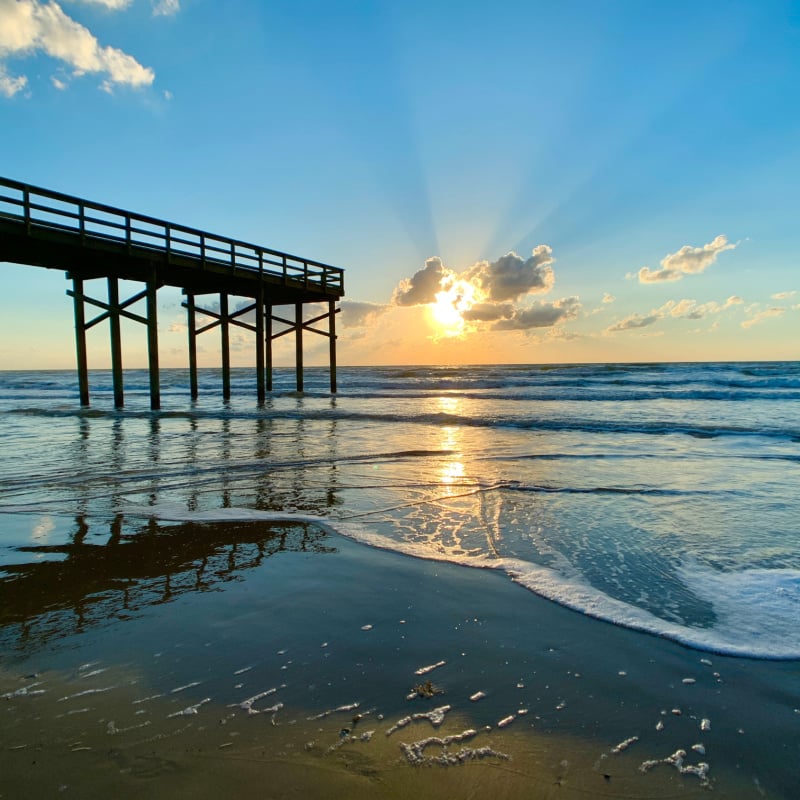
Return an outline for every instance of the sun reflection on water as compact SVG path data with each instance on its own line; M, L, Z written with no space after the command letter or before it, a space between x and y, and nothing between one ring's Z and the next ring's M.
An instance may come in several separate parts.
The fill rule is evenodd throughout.
M442 464L440 470L440 480L444 487L450 487L448 494L452 493L452 487L456 486L461 484L466 475L466 469L462 459L462 436L461 427L457 425L444 425L440 430L440 450L449 452ZM437 400L439 413L450 415L458 415L460 410L461 398L450 396L439 396Z

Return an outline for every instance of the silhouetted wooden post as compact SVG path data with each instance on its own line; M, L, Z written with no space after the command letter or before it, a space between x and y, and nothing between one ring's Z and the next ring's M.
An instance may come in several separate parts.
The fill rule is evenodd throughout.
M303 377L303 347L302 340L303 318L303 303L295 303L295 323L296 345L296 388L298 392L304 392Z
M329 300L329 353L330 375L330 387L331 393L337 393L336 359L336 332L335 323L336 309L334 300Z
M198 387L197 360L196 327L195 299L194 294L188 293L186 302L188 329L189 364L190 376L190 385L191 399L196 400L199 394Z
M157 281L154 269L147 283L147 296L146 300L147 312L148 346L148 360L150 391L150 408L157 411L160 407L160 388L157 320Z
M108 308L110 328L112 375L115 408L123 408L124 402L121 333L118 282L116 277L108 277Z
M228 400L231 396L230 357L229 325L228 306L228 293L220 293L220 317L222 360L222 371L223 399Z
M266 356L266 390L270 393L273 389L273 358L272 345L273 337L272 333L273 321L273 308L271 304L267 304L265 308L265 334Z
M264 307L264 290L263 285L260 285L257 292L256 303L256 362L257 398L259 403L263 403L266 399L265 384L265 330Z
M81 406L89 406L88 360L87 356L83 285L83 280L73 277L73 294L74 316L76 343L76 356L78 376L80 402Z

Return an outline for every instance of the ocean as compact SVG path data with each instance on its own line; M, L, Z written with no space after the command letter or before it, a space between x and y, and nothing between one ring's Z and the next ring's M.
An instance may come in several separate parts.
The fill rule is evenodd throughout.
M52 519L87 514L115 515L150 507L155 516L180 519L192 513L231 509L317 517L360 542L425 558L498 569L538 594L595 618L673 639L702 650L762 658L800 659L800 363L765 363L339 368L340 394L326 393L327 370L307 370L305 395L292 392L293 371L276 370L274 394L258 408L252 370L234 370L232 401L222 402L218 371L201 371L200 401L190 403L186 371L162 371L162 412L149 412L147 372L126 372L126 409L113 411L109 372L92 372L92 408L78 407L74 372L0 372L1 511L31 514L30 546L51 541ZM19 561L19 540L0 537L0 565Z
M713 786L725 797L792 797L800 730L800 362L772 363L537 365L339 368L339 394L329 395L327 369L306 369L306 393L293 392L294 370L275 370L275 391L258 406L253 369L233 370L232 399L223 402L219 370L200 370L200 399L190 400L188 370L162 370L162 411L149 411L147 371L125 371L125 409L114 410L110 372L90 372L91 408L80 408L73 371L0 371L0 694L7 702L2 731L7 744L0 790L22 798L76 786L84 797L184 796L190 781L196 796L219 797L248 776L241 797L253 792L268 761L279 798L304 788L305 796L472 796L478 779L495 798L525 796L532 779L563 788L563 796L689 796ZM412 764L473 765L468 777L397 771L397 759ZM426 726L434 735L447 714L442 734L408 742L405 731ZM30 751L36 749L39 772L32 778Z

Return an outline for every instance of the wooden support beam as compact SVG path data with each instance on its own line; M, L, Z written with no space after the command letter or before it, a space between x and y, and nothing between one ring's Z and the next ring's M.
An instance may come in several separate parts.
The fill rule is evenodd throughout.
M265 325L264 302L264 291L262 285L258 291L258 296L256 300L256 324L255 328L256 342L256 365L257 399L259 404L263 403L266 398L265 385Z
M295 303L295 325L296 347L296 388L298 392L304 392L303 375L303 350L302 337L303 325L302 321L303 309L303 303Z
M152 410L160 410L160 387L157 318L157 291L158 287L156 271L154 269L147 283L146 297L148 342L148 364L150 391L150 406Z
M189 292L185 306L187 310L188 337L190 383L190 392L192 400L197 400L199 393L197 367L196 320L194 295Z
M229 400L231 396L230 355L229 323L228 306L228 293L220 293L220 315L222 370L223 400Z
M330 300L328 305L329 307L329 354L330 376L330 390L334 395L337 391L337 383L336 344L336 335L335 322L337 310L336 305L334 300Z
M118 282L116 277L107 277L111 353L114 404L115 408L122 408L124 404L121 335Z
M76 355L79 389L80 404L85 407L90 405L89 395L88 364L86 342L86 334L83 287L83 280L73 276L73 290L72 294L73 300L76 343Z
M267 304L265 307L266 329L265 334L266 356L266 390L270 393L273 389L273 357L272 342L274 337L272 333L273 321L273 308L271 304Z

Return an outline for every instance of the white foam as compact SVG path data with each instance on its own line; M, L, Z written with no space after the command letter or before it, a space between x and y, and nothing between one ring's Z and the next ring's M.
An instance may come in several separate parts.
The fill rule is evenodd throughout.
M690 562L679 569L679 576L693 593L711 604L717 618L712 628L693 627L665 620L647 611L612 597L585 582L572 570L568 576L549 568L514 558L490 558L486 556L456 556L433 551L425 544L397 540L381 535L363 524L352 522L342 523L322 517L242 508L225 508L191 512L179 504L159 504L154 506L131 506L122 510L124 514L186 522L283 521L310 522L370 546L430 560L445 561L465 566L503 570L513 580L536 594L591 617L624 627L671 639L686 646L727 655L772 659L800 660L800 628L794 622L800 613L800 571L789 569L757 569L725 573Z
M647 611L612 597L582 581L574 575L567 577L549 568L513 558L455 557L432 551L425 545L392 540L354 523L328 525L342 534L369 545L429 560L447 561L465 566L503 570L516 582L537 594L588 616L624 627L671 639L689 647L728 655L772 659L800 660L800 629L793 622L800 613L800 571L787 569L775 570L752 570L724 573L698 567L683 567L678 574L690 589L712 604L718 617L717 623L711 628L696 628L664 620Z

